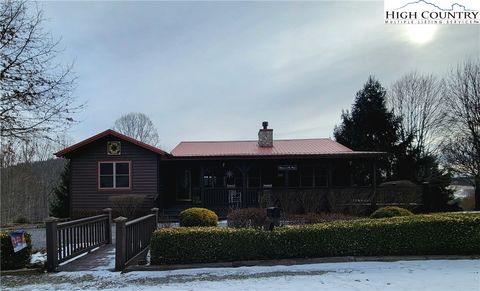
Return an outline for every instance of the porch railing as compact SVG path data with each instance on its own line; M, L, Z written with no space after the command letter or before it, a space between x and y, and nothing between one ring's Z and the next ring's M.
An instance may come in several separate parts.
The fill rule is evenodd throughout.
M115 267L115 271L122 271L127 266L136 262L146 255L149 246L152 233L156 230L158 219L158 208L153 208L150 210L154 213L129 221L124 217L119 217L114 220L116 223L116 234Z
M332 203L345 206L358 205L370 205L374 202L380 205L384 204L389 205L419 203L421 196L414 193L410 194L393 195L392 193L384 193L385 191L378 188L374 196L374 188L367 186L360 187L332 187L328 188L324 187L312 188L269 188L271 189L234 187L230 188L221 187L215 188L203 188L203 204L207 207L229 207L233 206L250 207L258 207L263 191L267 190L271 193L282 193L289 192L293 195L297 195L296 193L310 192L314 192L324 197ZM192 188L192 194L196 199L198 205L202 202L201 198L202 196L200 188Z
M225 207L239 205L237 206L248 207L258 206L260 193L262 191L261 188L248 188L245 190L241 187L236 187L228 188L220 187L218 188L205 188L203 196L203 204L206 205L215 207ZM202 197L200 188L193 188L192 191L193 196L201 198ZM201 199L198 201L201 202Z
M90 251L95 248L105 244L112 244L111 223L111 208L104 209L105 214L69 221L65 222L58 222L58 218L52 217L48 218L46 222L46 237L47 259L47 271L55 271L59 264L82 254Z

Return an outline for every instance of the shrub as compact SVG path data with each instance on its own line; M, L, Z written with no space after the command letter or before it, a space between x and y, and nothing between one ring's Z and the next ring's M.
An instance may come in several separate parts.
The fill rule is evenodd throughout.
M358 217L353 216L340 213L319 213L321 214L313 213L309 213L301 215L288 215L286 218L286 224L297 224L301 225L308 224L312 224L328 222L340 220L347 220L358 219Z
M218 217L216 213L208 209L202 208L190 208L185 210L180 213L180 226L188 227L201 226L217 226L218 221Z
M11 239L9 235L9 231L0 231L1 267L2 270L16 269L23 268L30 263L32 248L31 239L30 234L26 233L25 238L27 243L27 247L15 253L12 246Z
M410 211L406 209L394 206L387 206L378 209L374 212L371 214L371 218L384 218L400 216L410 216L414 214Z
M475 196L474 194L470 194L461 200L460 203L461 208L465 211L473 211L475 208Z
M260 228L264 226L266 218L266 209L260 208L245 208L233 210L227 214L227 220L229 227L252 228Z
M146 197L145 195L136 195L130 194L132 195L118 195L109 197L115 211L121 215L127 218L134 218L138 207L143 203Z
M14 223L20 224L24 224L29 223L29 220L27 218L23 217L18 217L18 218L14 220Z
M404 255L480 255L480 215L417 215L405 217L398 217L387 219L362 219L347 221L338 221L312 225L283 227L270 231L248 228L168 228L155 231L151 240L151 264L203 263L225 261L296 258L307 258L341 256L381 256Z

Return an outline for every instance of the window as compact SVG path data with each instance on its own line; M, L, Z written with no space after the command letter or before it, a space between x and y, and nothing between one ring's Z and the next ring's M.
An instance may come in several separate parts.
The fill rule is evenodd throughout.
M204 187L217 188L221 188L229 186L234 187L241 187L243 182L242 177L239 171L235 169L227 169L217 167L219 168L213 168L205 169L204 173L203 180Z
M260 174L260 170L257 168L252 168L248 173L248 183L247 187L252 188L258 188L261 186L260 181L261 183Z
M327 187L328 185L328 171L326 168L320 167L315 167L314 171L315 185L316 188L323 187Z
M276 174L273 178L273 187L286 187L286 171L276 169Z
M299 185L300 180L298 172L298 169L296 165L278 165L276 171L276 176L274 177L273 186L276 187L298 187Z
M216 183L216 177L212 175L204 175L203 179L204 183L204 186L207 187L214 187Z
M371 186L373 183L373 175L371 165L369 165L365 162L361 161L353 161L351 166L352 170L352 178L353 186Z
M288 176L288 183L287 181L288 187L298 187L300 182L300 179L299 174L297 170L291 170L286 173Z
M302 167L300 168L301 174L301 186L304 187L313 187L314 185L314 171L313 167L309 166L305 166L307 167Z
M99 162L99 189L130 189L130 162L118 162Z
M339 160L332 164L332 186L337 187L347 187L351 186L350 174L351 172L350 167L348 162L343 160Z
M311 187L318 188L327 187L328 185L328 173L327 169L323 166L306 166L301 168L300 167L301 173L301 186L304 187L310 188Z

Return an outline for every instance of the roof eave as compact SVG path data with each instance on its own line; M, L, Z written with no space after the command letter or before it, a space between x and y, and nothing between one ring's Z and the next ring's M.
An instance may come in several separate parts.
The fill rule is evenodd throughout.
M307 159L310 158L374 158L383 157L389 154L385 152L353 152L351 153L340 153L318 154L295 154L273 155L254 155L250 154L238 155L188 155L181 156L171 155L170 158L177 160L193 160L197 159L201 160L210 159L270 159L293 158Z
M106 136L111 135L118 138L134 144L145 149L153 152L162 156L171 156L168 153L160 149L142 142L117 132L111 129L106 130L93 136L75 144L53 154L58 157L67 157L73 152L93 142Z

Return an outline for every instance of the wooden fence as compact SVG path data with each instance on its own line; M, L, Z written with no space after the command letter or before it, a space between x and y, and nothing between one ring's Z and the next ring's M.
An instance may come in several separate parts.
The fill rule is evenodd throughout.
M152 234L157 229L158 215L158 208L151 208L152 214L148 215L129 221L124 217L119 217L114 220L116 224L116 238L115 261L115 271L122 271L125 267L138 261L146 255Z
M111 209L107 207L104 214L75 220L64 222L59 222L59 218L51 217L46 221L46 237L47 259L47 271L55 271L59 264L82 254L90 251L95 248L105 244L112 244L111 224L112 226Z

